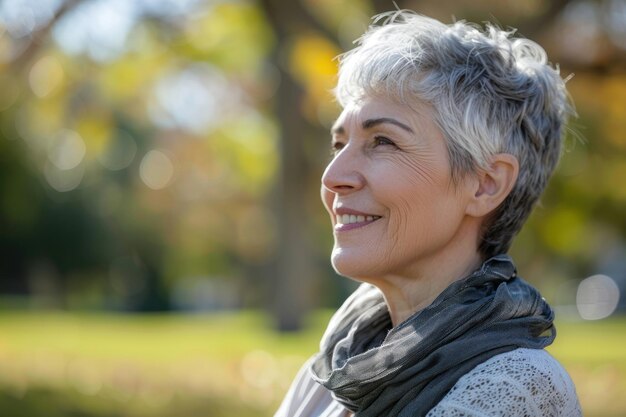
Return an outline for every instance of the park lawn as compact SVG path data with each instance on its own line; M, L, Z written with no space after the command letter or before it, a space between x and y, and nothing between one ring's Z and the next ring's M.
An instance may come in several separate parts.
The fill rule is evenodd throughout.
M68 415L95 416L259 416L272 414L300 366L316 349L325 323L331 312L316 313L309 321L304 331L285 335L272 330L267 316L254 312L245 312L204 315L150 315L35 313L1 312L0 317L0 416L59 417Z
M303 332L282 334L272 330L267 316L254 312L225 313L206 315L135 315L2 312L0 316L0 415L39 417L57 417L75 415L90 417L110 416L157 417L174 415L183 417L208 416L271 416L299 367L315 350L331 312L323 311L311 315ZM557 322L558 339L548 350L562 362L574 379L586 416L626 416L626 402L623 397L626 385L626 318L614 318L595 322Z
M595 321L557 322L557 338L554 344L548 348L551 354L559 359L574 380L585 416L626 416L626 355L626 317L615 317L610 319Z

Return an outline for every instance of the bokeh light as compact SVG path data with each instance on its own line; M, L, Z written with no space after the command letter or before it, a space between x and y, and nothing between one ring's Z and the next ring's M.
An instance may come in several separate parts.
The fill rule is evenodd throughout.
M109 170L115 171L123 169L129 166L134 159L138 149L134 138L127 132L123 130L118 130L114 138L108 141L106 147L97 157L100 163Z
M581 281L578 287L576 298L576 306L581 317L586 320L598 320L608 317L613 314L619 302L620 296L620 289L614 280L609 276L598 274L589 277Z
M113 60L125 50L129 33L135 24L138 12L135 2L120 0L94 0L82 2L54 27L54 35L55 39L66 53L73 55L85 53L95 60L103 62Z
M85 168L82 163L86 153L86 147L82 138L74 131L67 129L63 129L50 139L48 146L48 161L44 167L44 175L49 185L54 189L60 192L65 192L70 191L78 187L82 180Z
M80 135L73 131L66 129L64 129L51 139L48 151L48 157L51 163L60 170L70 170L78 166L82 161L86 153L86 147L84 142Z
M212 130L236 104L238 89L229 83L220 71L207 64L198 64L164 77L157 84L155 90L155 100L151 101L148 110L152 121L158 126L168 129L178 128L199 134Z
M140 165L140 176L143 182L150 188L154 190L159 190L167 186L171 180L174 174L174 166L168 156L163 152L156 150L150 150L143 158Z
M28 0L7 0L0 3L0 26L5 27L12 37L19 38L27 36L33 31L47 23L53 16L56 11L62 4L62 0L38 0L36 3Z
M36 96L42 98L46 97L60 87L64 77L64 71L62 66L58 59L52 56L44 56L35 63L31 69L29 76L30 87Z
M79 186L82 180L84 173L84 169L81 167L70 170L60 170L52 164L46 164L44 168L44 175L49 185L58 192L67 192L73 190Z

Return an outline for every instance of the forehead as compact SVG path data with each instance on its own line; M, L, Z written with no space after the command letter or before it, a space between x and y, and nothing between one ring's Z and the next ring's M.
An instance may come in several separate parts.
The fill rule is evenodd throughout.
M345 106L333 126L333 132L338 130L357 127L361 126L363 122L369 119L386 118L394 119L409 126L413 127L434 121L433 116L434 114L431 106L423 102L417 100L409 104L399 102L390 98L377 96L369 96L358 100L352 101Z

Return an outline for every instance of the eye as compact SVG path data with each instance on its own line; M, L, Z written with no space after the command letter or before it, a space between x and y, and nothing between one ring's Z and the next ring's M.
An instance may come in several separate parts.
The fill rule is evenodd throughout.
M397 145L390 139L386 137L382 136L376 136L374 139L374 143L376 147L381 146L390 146L397 147Z
M334 156L338 154L345 146L345 144L341 142L337 141L333 141L331 144L330 151L331 156Z

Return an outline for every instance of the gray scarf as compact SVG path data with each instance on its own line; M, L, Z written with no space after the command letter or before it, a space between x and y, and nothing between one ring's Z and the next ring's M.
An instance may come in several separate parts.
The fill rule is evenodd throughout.
M556 332L553 323L554 312L534 288L517 276L515 267L508 255L498 255L485 262L480 269L463 279L455 282L440 294L430 306L416 313L398 326L392 329L388 310L380 291L368 284L363 284L348 299L332 318L321 343L321 350L310 365L313 378L332 392L333 397L359 417L403 416L423 416L440 401L462 376L481 363L496 355L521 347L541 349L553 342Z

